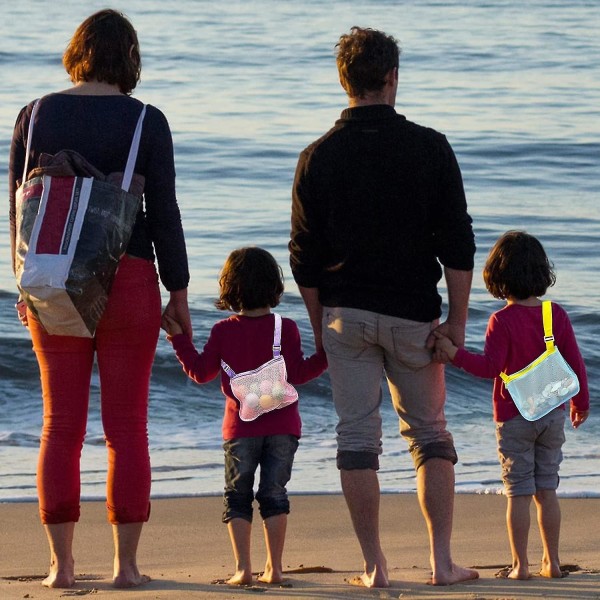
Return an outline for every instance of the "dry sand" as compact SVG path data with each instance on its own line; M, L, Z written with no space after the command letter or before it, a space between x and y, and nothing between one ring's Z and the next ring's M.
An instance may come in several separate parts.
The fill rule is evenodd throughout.
M480 569L480 580L448 587L434 587L427 584L430 573L426 530L414 494L383 495L381 511L382 541L389 563L391 587L384 590L370 590L349 585L346 581L360 573L362 565L360 550L352 531L344 499L338 495L292 496L284 561L287 579L284 586L259 584L240 588L211 582L231 576L233 561L226 529L221 520L222 498L167 499L153 501L151 519L144 530L139 553L139 568L153 580L143 587L132 590L116 590L111 587L112 540L102 503L90 502L83 503L81 520L76 531L75 549L77 584L70 590L47 589L40 585L48 566L48 548L35 503L0 503L0 596L1 600L26 598L47 599L90 595L115 600L202 598L228 600L258 595L265 599L332 599L355 598L400 599L503 600L543 598L580 598L600 600L600 535L598 531L600 499L561 499L563 519L561 542L561 562L572 571L564 580L550 580L536 576L524 582L496 578L495 573L511 561L504 521L505 497L499 496L463 495L456 496L453 544L454 558L458 563ZM253 568L258 574L264 566L264 546L261 523L257 519L253 533ZM529 555L532 573L537 572L542 550L533 511Z

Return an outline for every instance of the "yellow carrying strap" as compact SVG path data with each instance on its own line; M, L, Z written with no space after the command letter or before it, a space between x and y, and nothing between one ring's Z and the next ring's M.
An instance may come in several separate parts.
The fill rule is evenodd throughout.
M552 306L551 301L547 300L542 303L543 322L544 330L544 340L546 344L546 349L548 352L552 352L554 348L554 338L552 328Z
M555 349L554 342L554 338L552 330L552 306L551 301L542 301L542 310L544 333L544 341L546 345L546 351L534 361L519 371L510 375L504 372L500 372L500 376L504 383L507 384L514 380L524 375L530 371L541 362L549 355L553 353Z

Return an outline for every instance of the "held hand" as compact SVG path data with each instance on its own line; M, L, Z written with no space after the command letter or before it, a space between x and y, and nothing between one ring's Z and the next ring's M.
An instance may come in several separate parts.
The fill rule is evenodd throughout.
M454 357L457 348L464 346L465 334L465 328L464 324L454 324L446 321L431 331L427 339L426 347L433 350L433 361L445 364L449 362ZM452 348L439 348L436 342L439 336L439 339L447 338L451 342L450 346L454 349L449 356L448 352Z
M183 329L179 323L171 317L165 312L162 317L161 322L161 326L166 332L170 336L178 335L183 333Z
M17 312L19 320L23 326L28 327L27 306L24 300L19 300L15 305Z
M586 421L589 415L589 411L578 411L573 407L571 407L570 416L573 428L576 429Z
M456 345L451 340L437 330L433 332L436 339L435 342L435 351L445 353L451 361L455 356L458 349Z
M173 321L177 323L182 330L191 340L193 333L187 298L187 290L182 290L171 292L169 301L163 313L163 317L161 325L168 332L165 325L165 317L169 317Z

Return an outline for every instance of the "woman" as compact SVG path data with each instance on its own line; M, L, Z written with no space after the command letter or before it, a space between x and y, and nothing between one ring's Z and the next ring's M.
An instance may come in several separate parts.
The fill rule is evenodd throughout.
M86 427L92 365L96 356L101 386L101 412L108 454L107 497L108 518L113 527L115 549L113 582L116 587L133 587L150 580L138 571L136 554L143 523L148 520L150 508L150 466L147 429L147 415L150 375L161 323L161 298L154 262L156 257L161 281L171 295L164 313L182 323L185 333L191 337L192 330L187 301L188 270L185 244L176 197L172 138L167 120L157 108L147 105L135 171L145 179L144 198L125 257L121 259L106 308L93 338L50 335L20 301L17 306L21 321L29 327L41 374L44 414L37 478L40 513L49 541L51 561L48 577L42 582L49 587L70 587L75 583L72 549L73 532L80 515L80 458ZM125 16L113 10L102 10L87 18L75 32L62 59L73 84L72 88L45 96L38 102L29 158L30 169L38 165L41 153L53 155L66 148L77 152L104 174L123 171L142 103L130 97L140 77L141 63L137 34ZM24 168L28 128L34 102L20 110L11 144L9 172L11 249L15 253L15 194Z

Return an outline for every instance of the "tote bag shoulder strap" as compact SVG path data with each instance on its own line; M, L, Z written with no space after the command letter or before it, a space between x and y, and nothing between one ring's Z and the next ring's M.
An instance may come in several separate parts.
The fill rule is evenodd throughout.
M36 100L32 109L28 130L26 146L26 153L25 157L23 174L22 179L22 183L26 182L27 177L29 157L31 148L31 142L33 133L34 125L34 121L38 106L39 100L40 99Z
M143 122L146 112L146 105L144 104L138 119L130 148L121 186L123 190L128 191L130 186L134 171L140 144ZM34 126L34 122L38 107L39 99L34 103L31 115L28 130L24 168L22 181L24 182L27 177L27 172Z
M122 182L122 190L129 191L134 171L141 137L143 122L146 112L146 105L143 105L134 133Z

